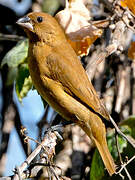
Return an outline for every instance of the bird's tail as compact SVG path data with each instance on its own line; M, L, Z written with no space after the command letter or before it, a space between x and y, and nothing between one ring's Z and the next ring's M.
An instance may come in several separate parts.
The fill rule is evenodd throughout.
M95 144L98 149L99 152L106 168L109 174L112 175L116 172L115 169L116 171L116 166L112 157L110 153L107 145L106 136L106 130L104 125L102 121L98 116L91 112L91 117L87 123L85 121L85 125L82 126L80 123L80 125L82 128L86 133L89 137L91 137Z
M110 176L114 174L115 172L116 166L110 153L107 146L107 142L100 144L102 143L98 143L98 142L95 138L94 141L102 158L102 159L107 170L110 175Z
M117 171L115 171L116 167L115 164L111 155L108 148L106 138L106 129L104 123L103 123L101 118L94 113L90 111L86 112L87 113L82 113L78 114L81 115L78 117L77 115L78 123L85 132L95 143L96 147L97 147L99 152L101 156L105 166L109 174L112 175ZM83 120L83 121L81 120L82 118ZM80 112L82 112L81 110Z

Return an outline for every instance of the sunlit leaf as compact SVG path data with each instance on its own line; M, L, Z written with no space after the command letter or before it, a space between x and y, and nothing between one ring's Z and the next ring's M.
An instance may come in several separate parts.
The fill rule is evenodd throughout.
M90 21L90 12L85 6L83 1L81 0L70 0L69 2L67 1L65 9L57 13L55 17L61 26L64 30L64 31L67 36L68 41L71 45L72 47L75 51L78 56L83 56L88 54L90 46L98 37L102 35L102 30L93 25L92 24Z
M130 11L134 14L135 14L135 0L121 0L121 6L124 7L128 7Z
M89 52L90 47L93 43L98 37L99 36L94 36L90 38L87 37L82 40L77 41L73 41L69 39L68 40L68 41L74 50L76 52L77 56L83 56L88 54Z
M135 42L131 42L130 46L128 50L128 57L133 60L135 61Z
M22 98L26 96L28 92L32 87L32 82L31 78L29 74L28 65L26 64L22 64L19 68L19 69L16 81L16 92L20 102L22 101Z
M17 67L17 66L25 61L27 57L28 53L28 40L26 39L24 40L22 40L18 42L16 46L11 49L5 56L2 61L1 66L5 65L5 64L9 65L7 66L11 68Z

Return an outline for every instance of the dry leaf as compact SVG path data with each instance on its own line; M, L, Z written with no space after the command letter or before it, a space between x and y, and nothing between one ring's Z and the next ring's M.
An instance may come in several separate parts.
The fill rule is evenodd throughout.
M89 54L88 53L88 51L92 43L102 34L102 30L98 28L90 23L90 14L89 10L85 7L83 0L72 0L68 1L70 2L66 1L66 5L65 9L56 14L56 16L55 17L64 30L66 35L67 35L68 41L71 45L75 51L77 55L81 56Z
M128 57L133 60L135 61L135 42L131 42L131 44L128 50Z
M121 6L124 7L128 7L130 11L134 14L135 14L135 0L121 0Z
M92 36L94 37L89 38L91 37L87 37L79 41L73 41L69 39L68 40L68 41L74 50L76 52L77 56L81 56L81 57L86 55L90 52L89 51L91 44L93 44L93 42L99 37L97 36Z

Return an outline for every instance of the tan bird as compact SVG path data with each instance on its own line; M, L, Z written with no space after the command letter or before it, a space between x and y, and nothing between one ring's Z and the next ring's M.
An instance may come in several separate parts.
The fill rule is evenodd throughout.
M115 174L115 165L111 155L108 149L106 138L106 131L104 123L102 121L103 117L104 118L109 121L109 115L107 111L102 103L98 97L96 92L92 84L88 78L86 73L79 60L76 54L72 48L67 41L66 37L62 29L56 20L51 16L45 13L33 12L22 18L17 21L18 24L23 27L29 39L29 44L28 61L30 74L32 78L33 83L35 87L43 98L47 101L49 105L53 107L61 116L67 120L71 120L79 125L86 133L95 143L98 149L103 160L105 166L110 175Z

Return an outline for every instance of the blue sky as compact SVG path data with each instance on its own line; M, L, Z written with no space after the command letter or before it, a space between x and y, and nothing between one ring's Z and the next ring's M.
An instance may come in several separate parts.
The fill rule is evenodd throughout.
M0 0L0 3L10 8L16 12L16 14L20 15L24 15L25 12L30 8L31 4L31 0L24 0L20 2L19 2L16 0Z
M30 137L37 138L37 125L38 121L42 118L44 111L44 109L40 96L38 95L36 90L32 91L31 90L28 94L28 96L23 99L22 104L18 101L16 94L14 92L14 99L17 104L19 111L22 123L27 128L28 134ZM6 170L5 171L4 176L8 176L12 174L12 170L16 167L14 166L19 166L25 159L24 153L20 143L18 135L15 129L16 128L14 128L11 133L9 143L7 154ZM34 141L33 144L34 146Z

